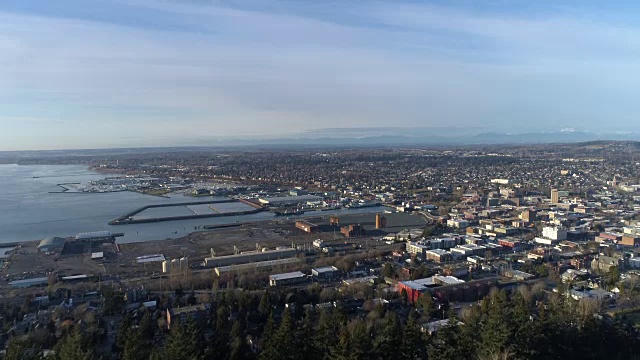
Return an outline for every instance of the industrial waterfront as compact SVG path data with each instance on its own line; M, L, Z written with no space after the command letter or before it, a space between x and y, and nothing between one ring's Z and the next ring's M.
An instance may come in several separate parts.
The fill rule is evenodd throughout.
M105 179L106 175L87 170L85 166L67 165L0 165L0 236L0 244L37 240L53 236L69 236L82 232L105 230L125 233L124 237L119 238L117 242L126 243L183 237L207 225L218 225L251 222L276 219L275 214L268 212L263 212L245 215L154 223L131 224L114 226L108 224L111 220L144 206L193 201L193 198L181 195L166 197L151 196L128 191L93 194L89 193L51 193L59 190L58 184L71 182L80 183ZM380 206L370 208L346 209L318 212L307 212L303 216L327 215L335 213L363 213L381 211ZM220 197L214 197L209 199L227 199Z

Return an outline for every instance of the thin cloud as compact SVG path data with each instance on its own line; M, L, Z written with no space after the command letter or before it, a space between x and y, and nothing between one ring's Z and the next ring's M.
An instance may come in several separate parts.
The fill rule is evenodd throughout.
M523 13L475 12L459 8L395 2L350 2L339 8L317 3L243 3L230 7L217 2L206 4L158 1L109 1L99 17L83 11L65 11L65 6L75 5L66 0L52 13L7 12L0 6L0 106L1 144L9 144L20 136L22 143L8 147L59 146L59 142L47 139L47 135L63 136L81 148L95 145L86 139L97 132L112 140L127 132L131 147L142 139L188 145L190 139L214 138L244 134L271 136L331 127L420 126L472 126L514 132L572 127L602 129L603 119L613 119L621 127L633 125L639 54L640 28L633 22L623 26L582 16L572 17L572 12L533 16ZM17 124L19 118L64 120L65 128L44 120L37 124L43 136L30 134ZM117 16L124 11L134 11L125 22Z

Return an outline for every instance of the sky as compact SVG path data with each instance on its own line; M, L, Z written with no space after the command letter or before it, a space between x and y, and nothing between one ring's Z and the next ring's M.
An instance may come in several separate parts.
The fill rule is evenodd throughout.
M591 0L538 1L502 0L486 1L260 0L252 1L194 0L0 0L0 150L53 149L191 145L214 145L219 139L290 137L310 130L371 127L431 127L474 128L482 131L513 133L575 129L597 132L640 131L638 91L640 87L640 4L634 1L607 2Z

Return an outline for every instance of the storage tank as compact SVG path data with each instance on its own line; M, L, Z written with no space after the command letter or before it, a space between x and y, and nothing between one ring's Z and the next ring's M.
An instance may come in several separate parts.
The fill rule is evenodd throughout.
M171 268L171 264L169 260L164 260L162 263L162 271L163 273L167 273L169 272Z
M183 269L188 269L188 258L186 257L184 257L180 259L180 268Z
M172 260L171 261L171 269L174 270L174 271L179 269L180 267L180 263L179 259L174 259Z

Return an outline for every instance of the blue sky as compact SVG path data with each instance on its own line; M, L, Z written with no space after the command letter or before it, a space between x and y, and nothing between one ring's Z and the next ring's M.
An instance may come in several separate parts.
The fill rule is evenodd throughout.
M632 2L570 1L342 1L90 0L7 0L0 2L0 150L215 144L216 139L234 137L281 137L313 129L349 127L466 127L505 132L553 131L568 127L593 131L640 131L638 91L640 80L640 7Z

